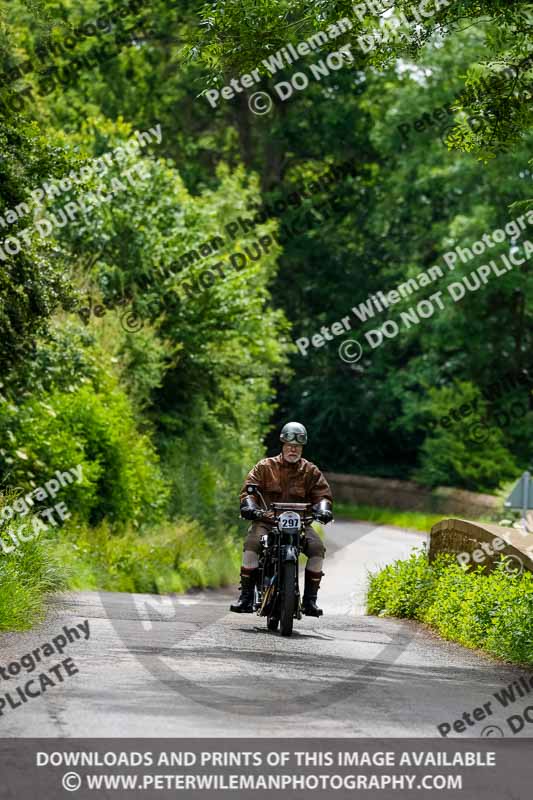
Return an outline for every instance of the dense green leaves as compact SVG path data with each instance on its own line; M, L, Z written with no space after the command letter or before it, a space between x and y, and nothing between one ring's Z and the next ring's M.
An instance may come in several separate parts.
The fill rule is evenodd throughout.
M501 402L524 401L522 419L492 420L489 441L471 445L466 426L428 431L428 418L462 395L482 396L502 364L510 378L524 375L531 366L531 272L527 262L430 316L372 350L365 335L441 290L516 246L522 254L531 224L484 253L448 268L443 254L471 245L526 211L531 184L527 54L530 17L527 4L474 2L441 4L434 16L365 52L359 39L382 26L375 15L359 19L350 2L247 2L119 4L64 2L57 5L16 1L5 5L0 45L3 61L0 203L4 212L27 200L39 183L80 171L145 132L159 128L162 138L108 162L106 171L39 205L39 215L61 220L66 205L116 189L110 201L97 204L0 263L1 455L4 484L39 480L53 463L85 453L96 474L81 509L92 522L106 517L117 526L157 517L170 486L168 513L189 515L223 528L234 521L235 490L251 461L259 456L267 429L289 418L302 418L311 431L308 455L324 468L387 475L490 491L528 465L531 416L529 391L513 389ZM273 87L344 44L352 44L353 61L282 102ZM262 60L327 28L342 17L350 19L351 29L271 76ZM363 323L353 311L377 292L387 293L437 266L443 274ZM257 67L262 80L213 110L204 94ZM308 338L344 318L351 329L300 355L289 339ZM256 89L269 91L275 101L270 115L253 115L246 101ZM354 365L340 359L338 345L348 336L363 343L363 357ZM108 311L81 319L75 308L89 299ZM322 176L351 158L351 172L328 182ZM1 228L14 236L33 221L33 213ZM79 25L100 21L97 32L86 36ZM522 61L517 82L504 68ZM301 200L287 209L287 198L298 191ZM492 71L508 80L486 83ZM249 223L264 203L270 211ZM396 2L395 14L413 4Z
M468 383L464 382L439 389L429 388L427 400L418 405L418 412L429 411L428 432L421 449L421 467L416 476L422 483L435 486L451 481L452 485L462 482L466 488L475 491L490 491L506 480L512 480L517 473L517 467L504 444L504 435L496 423L496 419L491 419L481 393ZM469 414L462 416L460 409L469 406ZM519 413L520 421L520 430L523 430L523 418ZM514 418L512 414L501 418L508 420ZM442 419L445 425L439 424Z
M38 189L44 179L56 174L65 160L65 155L48 143L37 127L20 118L7 122L0 117L0 186L0 338L0 370L3 375L12 366L20 367L20 362L29 354L35 335L41 331L49 318L69 297L66 277L55 259L51 243L42 243L32 235L28 201L32 190Z
M475 572L465 572L452 556L440 556L430 565L426 553L413 553L409 560L396 562L371 576L368 597L368 613L406 617L431 624L441 636L469 647L481 648L503 659L524 664L533 664L533 576L528 571L519 577L507 571L505 559L501 560L493 572L487 575L483 567L477 567Z

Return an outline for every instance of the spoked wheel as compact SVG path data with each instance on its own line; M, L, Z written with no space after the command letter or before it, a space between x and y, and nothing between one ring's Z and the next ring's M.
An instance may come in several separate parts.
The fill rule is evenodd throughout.
M293 619L296 606L296 596L295 592L296 578L296 571L297 565L293 562L285 562L282 567L282 584L280 596L280 631L282 636L291 636L293 628Z
M279 624L279 618L275 617L268 617L267 622L267 624L268 630L273 631L277 631Z

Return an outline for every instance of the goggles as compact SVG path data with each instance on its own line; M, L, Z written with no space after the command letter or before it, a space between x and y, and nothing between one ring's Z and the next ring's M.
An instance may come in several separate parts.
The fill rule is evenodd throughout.
M284 434L283 441L289 443L297 442L299 444L305 444L306 440L306 435L303 433L287 432L289 433Z

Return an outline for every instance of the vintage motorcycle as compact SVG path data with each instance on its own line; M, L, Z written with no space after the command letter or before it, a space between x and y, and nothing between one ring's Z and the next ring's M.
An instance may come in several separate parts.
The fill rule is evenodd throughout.
M273 523L269 532L261 537L261 545L259 553L259 580L254 589L254 609L258 616L267 617L267 628L274 632L279 628L282 636L288 636L292 634L294 619L302 618L298 573L299 556L302 548L305 529L315 518L311 511L312 507L311 503L272 503L268 509L257 484L247 484L246 489L247 493L257 495L262 503L264 512L273 512Z

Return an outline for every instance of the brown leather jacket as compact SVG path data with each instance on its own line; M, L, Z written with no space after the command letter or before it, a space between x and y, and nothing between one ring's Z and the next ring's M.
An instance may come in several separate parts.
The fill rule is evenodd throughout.
M293 464L286 462L281 453L277 456L266 458L257 463L249 473L242 488L240 498L241 504L247 496L245 487L248 482L258 484L267 505L274 502L291 502L310 503L314 504L325 498L332 502L332 494L328 483L317 466L303 458Z

